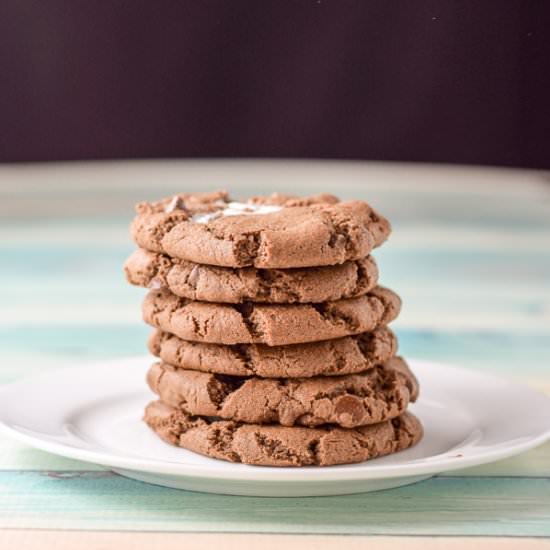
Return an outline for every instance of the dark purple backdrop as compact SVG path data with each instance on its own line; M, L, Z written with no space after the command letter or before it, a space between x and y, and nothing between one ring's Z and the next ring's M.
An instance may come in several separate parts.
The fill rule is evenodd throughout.
M0 3L0 161L138 157L258 156L355 158L476 163L550 168L550 106L548 81L550 72L550 2L523 0L390 1L346 0L237 0L141 1L5 0Z

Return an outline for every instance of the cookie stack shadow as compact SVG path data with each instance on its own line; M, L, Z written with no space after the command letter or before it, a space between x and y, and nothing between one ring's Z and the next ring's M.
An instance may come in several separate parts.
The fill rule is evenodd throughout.
M378 268L369 251L383 242L391 231L388 222L363 203L348 207L330 195L302 199L276 195L243 203L232 203L226 193L184 195L140 205L132 227L132 236L140 247L126 260L125 273L130 283L150 289L143 302L143 320L154 328L147 346L157 359L147 373L147 383L158 398L147 406L144 420L164 441L214 458L263 466L298 466L355 463L400 451L413 445L422 437L422 425L406 408L418 397L418 383L404 359L396 355L398 342L388 324L398 316L402 302L393 291L378 285ZM303 267L293 252L316 238L311 225L302 236L292 228L292 221L309 217L332 223L330 236L320 241L317 265L307 258ZM233 247L231 254L237 259L242 234L249 240L253 228L252 250L243 261L228 260L224 247ZM276 253L276 237L288 237L288 255ZM263 260L258 260L262 245L271 251ZM336 247L342 250L338 258L330 256Z

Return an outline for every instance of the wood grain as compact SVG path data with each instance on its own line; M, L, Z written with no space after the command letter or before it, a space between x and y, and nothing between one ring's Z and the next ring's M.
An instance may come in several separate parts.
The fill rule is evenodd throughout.
M283 498L236 497L188 492L147 485L106 472L0 472L0 528L48 528L106 530L233 532L261 532L326 534L395 535L476 535L550 536L550 478L473 478L440 477L398 489L375 493L333 497Z
M395 230L387 245L375 252L384 284L396 289L404 298L403 314L395 324L402 354L461 365L514 378L550 392L550 190L547 173L521 171L328 162L311 178L311 164L297 162L284 164L254 162L244 167L233 162L76 164L23 167L0 166L0 307L0 384L50 369L102 359L144 353L148 329L140 322L141 291L126 284L120 266L133 248L127 230L134 202L186 190L231 187L237 195L244 195L272 189L302 193L329 191L348 197L366 198L391 219ZM550 443L518 457L448 475L415 485L375 494L309 499L260 499L206 495L159 488L121 478L92 465L57 457L0 437L0 526L11 530L0 533L0 543L23 532L30 549L40 542L62 548L63 537L34 535L29 529L67 529L131 531L209 531L393 535L453 535L550 537ZM439 548L445 539L407 539L408 547ZM495 547L492 539L459 539L473 548ZM73 532L75 548L85 547L92 540ZM132 547L136 542L120 532L121 548ZM204 544L203 539L186 539L185 546ZM528 541L535 548L541 541ZM507 545L498 539L499 549Z
M219 548L223 550L241 550L245 548L261 548L265 550L278 550L282 547L303 550L339 550L344 547L348 550L362 550L366 547L382 550L402 550L406 544L407 550L462 550L466 548L473 550L518 550L518 539L497 537L416 537L412 538L392 537L337 536L253 534L214 533L89 532L85 531L5 530L0 532L0 547L13 548L20 550L110 550L114 547L118 550L180 550L207 550L211 548ZM550 540L538 538L522 538L521 543L521 550L547 550L550 546Z

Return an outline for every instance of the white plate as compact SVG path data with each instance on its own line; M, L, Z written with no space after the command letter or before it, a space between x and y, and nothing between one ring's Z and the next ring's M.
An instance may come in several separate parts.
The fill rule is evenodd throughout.
M20 381L0 388L0 429L19 440L42 450L103 465L134 479L177 488L226 494L268 496L309 496L357 493L395 487L421 480L440 472L486 463L522 452L550 439L550 398L527 387L478 372L417 360L408 361L420 380L422 398L411 408L424 424L425 436L417 446L397 454L360 464L328 467L280 468L250 466L215 460L162 443L141 420L144 405L154 397L146 388L144 375L152 359L141 357L71 368Z

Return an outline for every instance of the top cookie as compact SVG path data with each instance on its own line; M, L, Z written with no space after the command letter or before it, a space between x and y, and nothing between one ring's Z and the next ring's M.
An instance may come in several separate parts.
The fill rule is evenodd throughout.
M153 203L141 203L137 205L137 215L131 226L132 237L138 245L145 249L196 263L230 267L291 268L333 265L365 257L375 247L383 243L390 233L390 223L363 201L339 202L338 198L328 194L300 198L288 195L274 194L268 197L254 197L243 203L232 201L225 191L210 193L181 194Z

